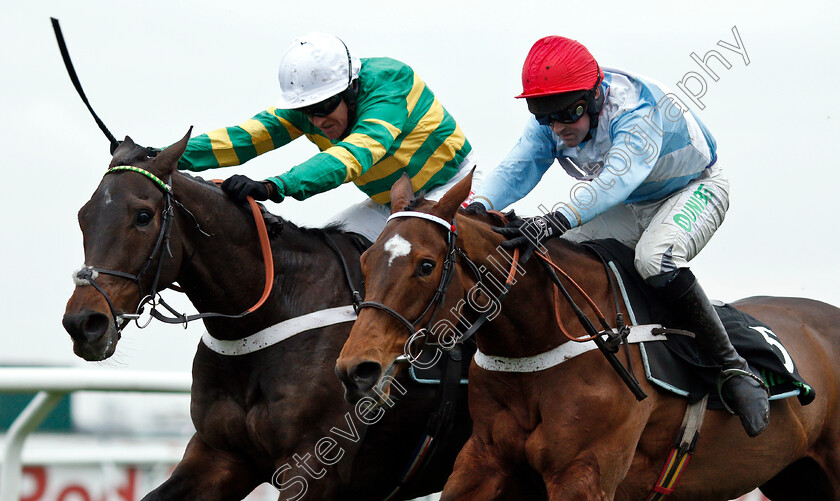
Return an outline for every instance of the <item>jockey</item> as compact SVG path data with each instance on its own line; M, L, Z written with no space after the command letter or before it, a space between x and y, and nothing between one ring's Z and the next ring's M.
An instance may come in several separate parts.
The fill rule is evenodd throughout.
M381 231L388 217L391 185L405 172L410 176L415 193L425 189L426 197L436 201L475 166L472 148L455 120L435 97L431 90L408 65L389 58L359 58L335 35L310 33L294 41L281 58L279 72L281 99L277 107L272 107L240 125L215 130L191 139L179 165L180 169L195 171L241 164L258 155L282 146L303 135L318 146L321 152L283 173L265 180L253 180L243 175L235 175L224 181L221 188L234 199L243 200L248 194L257 200L280 202L288 196L301 200L352 181L370 198L339 213L333 219L344 224L346 230L358 233L373 241Z
M703 123L664 86L652 80L623 71L601 68L586 48L576 41L551 35L536 42L526 58L522 72L523 93L516 98L525 98L532 116L516 145L496 169L489 173L477 191L469 210L501 209L529 194L555 160L572 176L580 180L571 190L570 199L549 209L540 207L544 215L517 221L498 231L507 237L506 248L520 247L525 260L545 239L561 236L575 242L601 238L616 238L635 250L635 268L672 311L688 324L699 342L722 368L723 387L749 436L756 436L766 427L769 417L768 392L763 382L751 372L747 363L734 349L718 316L688 266L722 223L729 205L729 187L717 160L715 140Z

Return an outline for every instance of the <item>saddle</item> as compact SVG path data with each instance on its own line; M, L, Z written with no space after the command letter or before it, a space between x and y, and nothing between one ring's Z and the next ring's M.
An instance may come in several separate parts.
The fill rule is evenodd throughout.
M768 325L728 304L713 302L734 347L762 377L771 390L771 401L796 396L802 405L808 405L815 397L814 389L802 379L793 360ZM690 336L669 336L667 341L645 342L639 343L646 377L652 384L661 389L687 398L691 404L709 395L708 409L724 408L715 388L720 369ZM584 247L598 255L617 279L614 285L620 290L614 291L625 305L630 317L627 322L632 325L655 324L682 329L689 327L680 324L680 320L672 317L650 288L637 273L634 266L634 251L613 238L582 243Z

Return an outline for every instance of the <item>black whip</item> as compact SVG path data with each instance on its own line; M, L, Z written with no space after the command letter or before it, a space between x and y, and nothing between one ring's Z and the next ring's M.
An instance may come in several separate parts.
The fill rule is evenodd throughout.
M62 57L70 78L79 95L93 117L100 129L105 135L109 141L111 146L111 154L116 149L119 143L94 111L87 98L83 90L71 60L69 54L58 20L50 17Z

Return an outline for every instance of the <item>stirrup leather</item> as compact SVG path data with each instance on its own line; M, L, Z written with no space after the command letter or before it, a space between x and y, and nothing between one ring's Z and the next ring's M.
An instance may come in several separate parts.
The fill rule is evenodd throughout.
M762 378L750 371L736 368L732 368L728 369L722 369L718 378L717 385L717 391L724 408L731 414L737 414L727 403L723 393L723 385L729 380L733 378L742 376L750 378L759 383L760 387L764 389L767 393L768 397L770 396L770 390L769 388Z

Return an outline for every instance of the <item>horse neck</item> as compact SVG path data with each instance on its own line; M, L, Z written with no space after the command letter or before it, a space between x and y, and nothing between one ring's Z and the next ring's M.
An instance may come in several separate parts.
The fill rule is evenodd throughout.
M252 216L234 205L220 190L192 177L178 174L174 184L176 197L197 219L201 228L210 238L194 227L195 223L189 215L179 209L178 219L183 246L182 265L176 279L184 289L194 306L201 312L240 313L253 306L261 296L265 283L265 271L259 239ZM235 339L283 320L328 307L351 303L351 292L348 287L335 286L345 282L344 273L337 256L325 243L320 231L302 229L287 221L279 237L272 238L271 243L274 265L274 280L271 295L259 309L241 320L209 319L205 322L212 335L227 339ZM350 264L358 261L359 253L354 248L349 235L338 232L330 234ZM361 283L354 267L350 266L356 284Z
M514 269L514 283L500 304L502 313L476 332L476 339L480 350L487 354L514 357L532 356L552 349L568 341L558 325L558 318L568 333L575 337L587 336L569 301L565 300L534 255L525 265ZM563 269L584 291L608 320L615 318L615 309L609 281L602 263L580 246L562 239L557 239L547 244L552 261ZM510 262L512 253L507 253L497 245L503 240L485 225L463 225L458 229L464 237L465 251L478 265L492 272L495 278L483 277L482 282L504 281L511 267ZM562 283L576 304L590 319L597 329L601 329L595 313L583 296L567 279L558 274ZM498 288L484 287L492 292Z

